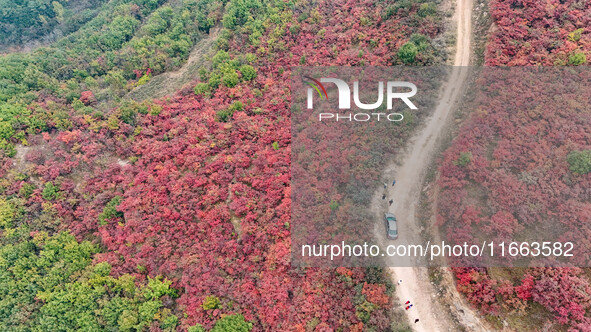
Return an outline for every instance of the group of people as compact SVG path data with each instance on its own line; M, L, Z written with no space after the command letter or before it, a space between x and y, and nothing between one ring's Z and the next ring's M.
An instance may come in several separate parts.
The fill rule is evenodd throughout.
M393 203L393 199L390 199L388 203L390 207ZM382 200L385 200L387 196L385 192L382 197ZM386 191L387 187L387 185L385 182L384 184L384 188ZM392 185L393 186L395 185L396 181L397 180L393 180Z
M408 310L412 308L413 306L413 305L410 300L408 300L404 303L405 307L405 310ZM398 285L400 286L402 283L402 279L398 280ZM416 318L414 321L415 324L419 322L419 318Z

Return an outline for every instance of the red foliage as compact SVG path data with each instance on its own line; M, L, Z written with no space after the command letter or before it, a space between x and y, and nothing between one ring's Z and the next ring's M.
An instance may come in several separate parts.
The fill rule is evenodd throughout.
M515 290L519 298L526 301L531 299L532 297L532 291L534 284L534 277L531 275L527 274L522 280L522 284L519 286L515 287Z
M444 155L439 171L441 176L438 184L442 190L438 204L438 223L446 227L453 225L446 232L452 236L459 231L469 239L483 231L488 238L509 239L521 229L551 220L573 229L565 237L582 239L577 242L584 246L589 235L588 224L591 206L587 190L591 185L591 176L572 176L565 159L570 151L591 147L591 135L588 129L591 119L588 114L573 111L572 107L558 107L552 100L539 101L543 111L531 104L531 99L546 93L520 87L518 80L512 80L514 90L524 92L521 97L502 100L503 94L496 100L479 101L479 109L463 126L459 135ZM574 54L585 54L589 62L591 47L591 2L574 0L554 1L510 0L491 0L489 6L494 23L487 45L484 62L490 66L568 65ZM591 322L584 315L589 309L589 280L576 269L529 269L521 279L521 284L513 287L520 300L540 303L556 316L560 323L566 324L574 330L588 330ZM510 287L505 287L507 280L499 280L496 287L486 276L473 274L461 269L456 272L460 281L458 287L474 304L481 304L483 296L489 300L491 292L501 295L511 293ZM472 154L472 162L464 168L454 163L465 150ZM466 229L465 222L480 219L478 230ZM539 84L540 91L554 91L550 84ZM473 285L474 280L484 285L477 287ZM588 97L579 100L586 105ZM475 205L480 213L474 214ZM505 107L497 106L505 102Z
M386 306L390 301L389 296L385 293L386 289L385 285L379 284L372 284L364 283L362 293L366 298L370 302L382 306Z
M96 99L92 91L82 91L81 94L80 101L84 104L88 106L94 104L96 101Z
M589 53L591 49L591 14L591 3L587 1L569 0L548 2L531 0L492 0L489 4L490 11L494 21L494 30L488 41L486 53L486 64L494 66L501 65L519 66L528 65L544 65L548 66L568 64L569 56L577 52ZM578 29L582 29L580 36L572 34Z
M141 280L147 276L164 275L181 291L177 303L184 327L200 323L210 329L216 320L213 310L207 311L200 306L207 295L214 295L221 300L216 315L238 312L254 324L254 331L303 330L312 319L320 321L315 330L361 330L365 327L385 331L389 330L388 308L389 298L384 285L365 283L365 269L293 269L290 265L290 218L291 208L290 165L291 159L289 69L305 56L307 65L367 64L388 65L406 36L418 31L432 36L439 31L436 23L428 21L415 31L400 24L401 18L395 16L382 20L382 5L375 7L364 1L321 1L317 5L318 18L299 22L295 14L290 24L300 24L299 34L293 36L287 27L280 46L267 42L276 38L262 38L259 47L238 45L243 38L229 40L231 49L238 53L267 53L256 63L257 77L252 82L242 83L231 89L219 87L209 99L183 91L170 98L154 102L163 109L159 113L137 114L134 124L140 131L120 120L117 129L91 116L71 115L72 129L31 138L31 143L42 144L44 153L31 152L27 160L35 163L31 176L44 182L53 181L63 191L60 198L52 202L63 229L70 229L79 239L96 237L106 251L95 259L110 262L116 275L131 273ZM362 323L356 315L354 299L358 294L358 284L369 301L380 306L373 311L368 322ZM98 220L106 205L118 196L122 199L116 209L124 215L105 219L105 225L99 225ZM216 121L216 113L237 101L243 102L244 109L234 113L227 123ZM44 201L39 188L27 200L28 209L37 212ZM85 90L79 100L88 105L96 102L93 93ZM16 194L21 186L20 182L7 190L7 194ZM271 25L265 34L271 34L280 26ZM359 25L362 17L371 24ZM317 32L325 28L323 37Z
M576 259L586 259L588 228L590 205L586 188L591 187L591 175L573 175L566 160L569 152L591 146L591 132L583 130L591 123L591 117L568 107L562 107L551 99L535 100L544 106L543 112L531 104L531 85L523 86L520 78L515 77L504 83L523 93L518 97L500 87L492 87L498 92L495 98L477 100L479 108L487 111L477 112L467 121L452 145L444 154L440 169L439 185L442 191L438 199L439 222L445 228L448 239L458 242L487 238L497 241L512 241L527 229L531 230L550 221L559 223L565 229L563 237L578 244ZM550 269L537 272L529 271L522 279L522 284L514 288L520 300L538 302L557 315L559 322L574 327L584 320L584 315L589 308L587 296L576 296L575 292L587 292L588 278L568 269ZM467 295L468 299L488 312L495 309L493 298L495 294L502 295L511 289L504 288L505 281L501 280L496 284L481 272L477 274L460 269L457 273L459 290ZM544 96L540 91L561 91L548 81L537 86L536 96ZM457 163L459 156L466 151L471 153L471 161L463 166ZM583 90L573 98L583 103L589 93Z
M496 302L496 293L495 291L496 281L489 278L485 271L469 268L457 268L454 269L457 279L457 287L459 291L465 294L470 303L481 308L482 311L486 313L496 313L498 310L498 305Z
M532 272L536 281L531 292L533 300L543 305L552 312L556 313L559 323L564 324L570 323L573 325L583 320L586 312L591 306L591 288L588 279L579 277L580 269L558 269L544 268L542 269L534 269Z

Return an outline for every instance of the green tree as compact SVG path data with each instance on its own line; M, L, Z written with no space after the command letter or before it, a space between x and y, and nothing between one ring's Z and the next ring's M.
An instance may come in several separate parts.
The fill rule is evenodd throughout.
M164 19L162 18L158 12L155 12L148 20L146 24L147 25L142 26L146 33L152 36L155 36L164 32L168 27L168 22Z
M156 322L161 328L174 329L179 319L161 302L164 297L173 298L177 297L177 291L170 287L171 281L161 277L149 278L148 284L137 286L134 276L126 274L117 278L110 276L111 266L105 261L92 266L93 257L98 251L98 247L87 241L78 243L73 235L64 232L51 236L44 232L37 233L33 238L27 229L20 226L9 237L0 237L0 330L45 331L69 331L73 330L96 331L140 331Z
M6 121L2 121L1 123L0 121L0 138L2 138L7 140L11 138L15 133L15 131L11 123Z
M223 84L227 87L233 87L237 85L239 81L239 79L238 74L234 71L233 70L224 74L221 80Z
M55 200L61 197L61 194L58 187L51 182L46 182L44 188L42 192L42 197L46 200Z
M117 206L121 203L123 197L119 196L115 196L106 204L102 212L98 216L99 221L99 225L106 225L110 219L121 218L123 217L123 213L117 210Z
M206 331L201 324L197 324L194 326L189 327L187 331L190 332L206 332Z
M0 199L0 227L4 228L11 227L15 217L15 211L16 213L14 206L9 202L4 199Z
M230 59L228 52L224 51L225 50L220 50L213 56L212 61L214 67L217 68L222 64L228 62Z
M218 308L220 303L220 300L216 296L210 295L206 297L202 304L202 308L205 310L209 310Z
M579 52L577 52L569 56L568 63L570 65L579 66L577 65L582 65L587 63L587 61L585 53Z
M226 332L230 331L235 332L249 332L252 328L252 323L245 321L244 317L239 314L229 315L223 317L217 321L215 325L209 332Z
M426 3L422 3L419 7L417 14L422 17L431 16L437 14L437 6L435 3L427 2Z
M398 51L398 56L403 63L408 64L413 64L415 61L416 57L418 53L418 49L416 45L412 42L406 42Z
M239 70L242 74L242 78L246 81L249 81L255 78L257 75L256 71L252 66L248 65L242 65Z
M210 89L209 85L206 83L198 83L194 88L194 93L197 95L206 95L209 93Z
M570 171L576 174L586 174L591 172L591 150L585 150L581 151L572 151L567 157L567 161L570 166Z

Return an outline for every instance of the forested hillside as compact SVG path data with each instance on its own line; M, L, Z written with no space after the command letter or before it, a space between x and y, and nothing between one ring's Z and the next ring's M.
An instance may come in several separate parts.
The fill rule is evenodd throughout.
M548 2L513 0L494 0L489 2L490 12L493 19L493 24L487 45L485 64L494 66L501 65L517 66L540 65L549 66L584 65L590 57L591 41L589 26L591 21L591 2L584 0L569 0Z
M54 39L75 31L101 11L101 6L106 0L87 0L79 1L59 0L55 1L45 0L2 0L0 4L0 48L5 51L11 47L19 48L29 43L46 39Z
M527 84L529 73L525 72L506 81L513 91L524 91L521 95L499 89L494 98L479 101L478 108L463 125L458 136L444 153L439 169L438 220L447 236L457 238L479 236L500 240L523 239L524 230L552 222L573 229L571 239L576 239L576 245L587 248L588 228L591 221L591 198L589 190L591 183L591 135L589 130L591 114L585 89L563 90L580 83L548 70L548 79L539 80L537 85ZM587 331L591 330L591 290L589 269L543 268L467 268L455 269L459 290L493 322L495 327L501 328L504 321L517 330L552 330ZM493 21L484 64L494 66L583 66L590 55L591 2L587 1L571 1L549 2L510 0L489 1ZM568 95L568 100L554 96L553 91L578 91Z
M290 67L297 65L422 65L442 62L441 16L435 3L424 1L335 1L187 0L183 1L123 0L105 2L88 21L56 42L28 53L8 54L0 58L0 143L2 148L0 194L0 265L0 327L4 330L27 330L33 326L48 330L118 330L259 331L312 330L388 331L402 328L403 324L388 317L393 287L380 268L295 269L290 266ZM158 74L181 68L193 46L213 29L222 29L193 85L163 99L138 102L125 99L126 94ZM39 16L26 26L8 22L13 30L37 37L66 22L81 22L57 0ZM400 149L412 128L418 123L414 122L393 141ZM8 32L5 38L15 43L24 42Z

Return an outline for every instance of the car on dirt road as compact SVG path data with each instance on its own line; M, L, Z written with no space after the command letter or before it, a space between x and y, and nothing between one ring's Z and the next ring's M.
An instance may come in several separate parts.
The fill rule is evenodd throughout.
M385 213L385 222L387 234L387 238L390 239L397 239L398 237L398 230L396 217L391 213Z

